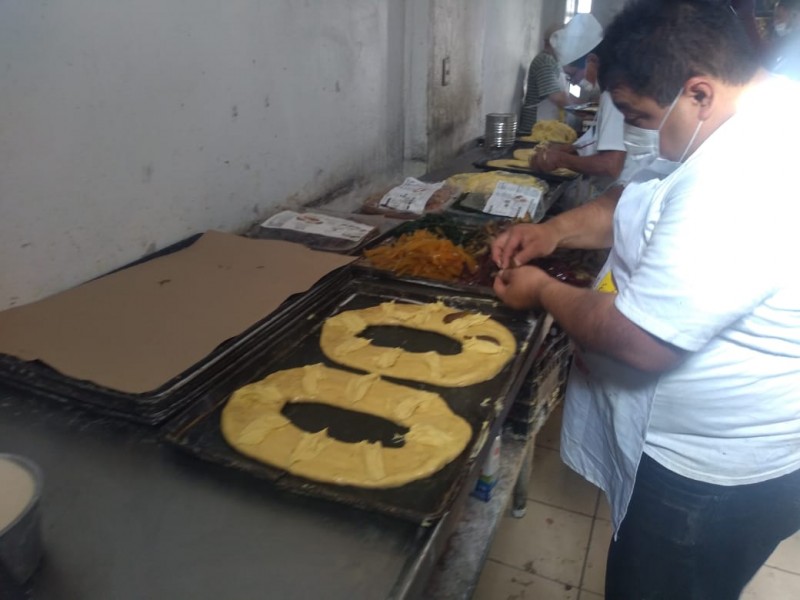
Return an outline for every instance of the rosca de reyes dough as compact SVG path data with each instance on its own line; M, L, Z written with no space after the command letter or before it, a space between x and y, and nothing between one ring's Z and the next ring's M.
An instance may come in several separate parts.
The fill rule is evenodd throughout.
M369 488L386 488L399 486L434 474L462 453L472 435L471 427L464 419L454 413L438 394L384 381L376 374L361 375L316 364L276 372L233 393L222 412L221 431L227 442L240 453L259 461L315 481ZM379 442L346 443L329 436L326 428L314 434L302 430L281 412L288 403L315 402L383 418L407 429L399 447L385 447Z
M513 156L515 160L525 161L527 165L531 158L537 149L535 148L521 148L513 151Z
M514 159L518 161L524 161L525 164L529 166L531 156L535 153L541 151L548 144L544 144L535 148L518 149L513 152ZM562 177L574 177L578 176L578 173L566 168L558 168L550 172L552 175L556 175Z
M516 340L508 329L485 314L464 312L441 303L413 304L386 302L369 308L345 311L328 318L322 326L320 345L325 355L334 362L353 368L396 378L451 387L462 387L491 379L499 373L516 353ZM435 351L412 352L397 348L374 345L369 339L360 335L370 326L398 326L441 334L461 343L461 352L454 354L441 354Z
M528 161L516 159L495 159L489 160L486 164L490 167L502 169L529 169L530 167Z
M488 172L470 173L462 173L451 176L446 182L466 193L472 193L484 195L488 197L494 192L497 183L501 181L518 185L534 187L541 189L543 193L547 193L549 187L547 183L531 175L516 173L512 173L501 171L486 171Z
M518 138L522 141L533 142L548 142L573 143L577 138L577 133L568 125L559 121L553 120L546 120L542 121L538 121L533 127L530 135Z

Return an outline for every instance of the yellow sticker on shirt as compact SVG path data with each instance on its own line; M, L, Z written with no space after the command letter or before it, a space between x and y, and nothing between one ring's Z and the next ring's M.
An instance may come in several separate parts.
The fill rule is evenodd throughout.
M618 290L615 283L612 272L610 268L605 275L596 287L597 291L608 293L617 293Z

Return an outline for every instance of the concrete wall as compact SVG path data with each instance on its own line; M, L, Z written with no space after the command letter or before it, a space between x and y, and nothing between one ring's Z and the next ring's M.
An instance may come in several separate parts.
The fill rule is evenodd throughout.
M605 28L608 25L616 14L625 4L627 0L593 0L592 5L592 13Z
M0 310L68 288L194 233L213 228L237 232L279 205L298 205L330 196L376 177L400 177L405 157L439 162L482 131L484 113L515 106L521 68L534 55L541 0L236 0L6 0L0 8ZM435 87L443 54L451 56L451 85Z
M508 0L501 2L486 0L432 0L433 47L430 73L428 159L430 167L435 168L475 138L483 134L486 114L490 112L519 112L525 75L529 63L537 49L541 33L543 5L551 3L541 0ZM442 85L443 61L449 60L449 85Z

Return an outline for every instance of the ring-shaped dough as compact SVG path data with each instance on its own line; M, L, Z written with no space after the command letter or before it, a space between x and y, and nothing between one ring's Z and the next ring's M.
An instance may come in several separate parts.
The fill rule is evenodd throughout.
M471 427L464 419L454 413L439 395L383 381L377 374L359 375L317 364L275 372L264 379L245 386L234 392L222 412L221 431L227 442L239 452L260 461L312 480L369 488L389 488L427 477L443 468L463 451L472 436ZM387 419L409 429L404 436L404 445L396 448L385 447L379 442L344 443L329 436L326 429L314 434L302 431L280 412L287 403L305 401L322 403Z
M485 314L464 312L448 307L441 302L425 304L399 304L387 302L369 308L345 311L327 319L322 327L320 345L326 356L337 363L361 370L397 378L451 387L462 387L491 379L499 373L516 353L516 340L508 329ZM420 353L373 345L370 340L357 336L369 326L384 326L388 325L400 326L443 334L461 343L462 351L451 356L432 351Z

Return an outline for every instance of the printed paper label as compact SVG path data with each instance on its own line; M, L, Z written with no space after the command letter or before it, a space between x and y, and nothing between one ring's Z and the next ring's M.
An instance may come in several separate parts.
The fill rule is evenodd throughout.
M317 213L302 213L286 210L271 217L262 223L260 227L275 229L288 230L359 242L373 230L371 226L353 221Z
M414 178L408 177L401 185L397 186L384 195L379 204L382 207L388 208L399 211L410 212L416 214L423 214L426 206L432 195L443 186L444 182L432 183L424 183Z
M536 187L523 186L506 182L498 182L493 193L488 200L484 208L484 212L498 216L513 218L521 218L528 214L533 216L542 197L542 191Z

